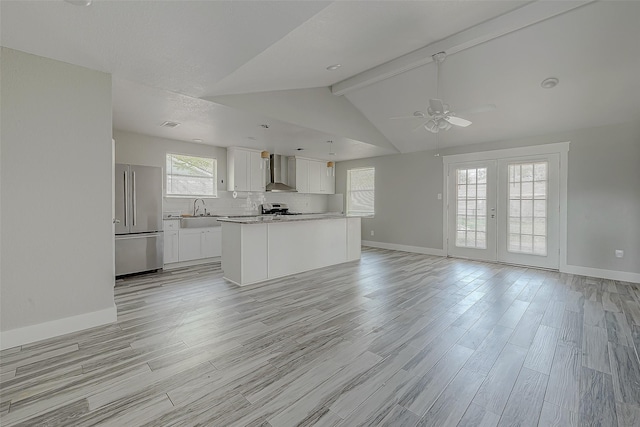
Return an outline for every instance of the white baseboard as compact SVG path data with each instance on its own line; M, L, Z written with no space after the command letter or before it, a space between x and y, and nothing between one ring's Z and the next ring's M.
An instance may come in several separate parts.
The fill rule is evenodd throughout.
M50 338L90 328L115 322L117 319L117 307L114 305L106 309L56 320L10 330L1 332L0 335L0 350L6 349Z
M586 276L621 281L636 283L640 283L640 274L636 273L602 269L571 265L567 265L563 268L561 268L561 272L570 274Z
M179 268L205 264L213 262L221 261L221 257L214 257L210 258L207 258L188 261L178 262L163 265L163 270L171 270Z
M416 253L429 255L440 256L445 256L444 249L436 249L423 247L404 245L381 242L369 241L364 240L360 243L364 246L385 249Z

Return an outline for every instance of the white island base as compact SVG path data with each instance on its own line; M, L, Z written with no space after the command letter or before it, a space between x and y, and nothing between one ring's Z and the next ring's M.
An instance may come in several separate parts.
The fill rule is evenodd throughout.
M317 219L286 219L267 221L242 219L234 220L219 220L222 224L222 267L225 279L242 286L360 259L361 255L361 237L360 218L332 217L321 217Z

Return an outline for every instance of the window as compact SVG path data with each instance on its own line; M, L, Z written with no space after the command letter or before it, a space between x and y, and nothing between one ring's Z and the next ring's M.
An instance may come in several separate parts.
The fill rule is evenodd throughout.
M487 191L487 167L483 168L457 169L456 180L456 234L455 245L458 247L465 247L482 249L486 249L486 229L487 211L486 207Z
M537 162L535 163L512 163L508 165L509 189L509 197L508 214L509 218L508 229L509 236L507 252L530 254L547 256L547 226L548 162Z
M375 178L375 168L362 168L360 169L351 169L347 171L347 215L358 216L370 216L374 215L374 200Z
M166 154L166 196L188 196L211 197L217 197L217 164L216 159L211 158L172 154Z

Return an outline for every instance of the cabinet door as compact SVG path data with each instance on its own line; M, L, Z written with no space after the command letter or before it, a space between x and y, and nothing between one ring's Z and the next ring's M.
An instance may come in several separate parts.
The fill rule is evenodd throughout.
M179 235L179 261L186 261L203 258L202 253L202 231L198 228L193 230L180 230Z
M335 182L334 169L326 168L326 164L324 170L322 174L322 194L335 194Z
M244 150L234 150L233 158L234 170L233 178L234 180L234 184L233 191L250 191L249 172L250 165L249 162L249 152Z
M250 178L250 191L255 192L265 192L265 178L266 174L265 167L266 162L261 158L260 152L249 152L249 158L250 168L249 172Z
M323 178L322 173L324 172L322 168L324 164L323 162L313 161L309 161L309 193L318 194L322 192L322 184Z
M178 231L165 231L164 242L164 264L174 263L179 261L179 235Z
M221 242L222 238L221 233L221 227L217 227L203 231L203 258L217 257L221 255Z
M303 159L296 159L296 188L299 193L309 193L309 160Z

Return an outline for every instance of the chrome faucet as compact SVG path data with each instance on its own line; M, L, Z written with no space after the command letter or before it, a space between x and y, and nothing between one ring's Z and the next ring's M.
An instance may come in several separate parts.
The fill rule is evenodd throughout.
M197 212L199 211L200 207L196 207L197 202L198 200L202 201L202 207L204 207L205 214L206 216L206 204L203 198L198 198L194 200L194 205L193 216L197 216Z

